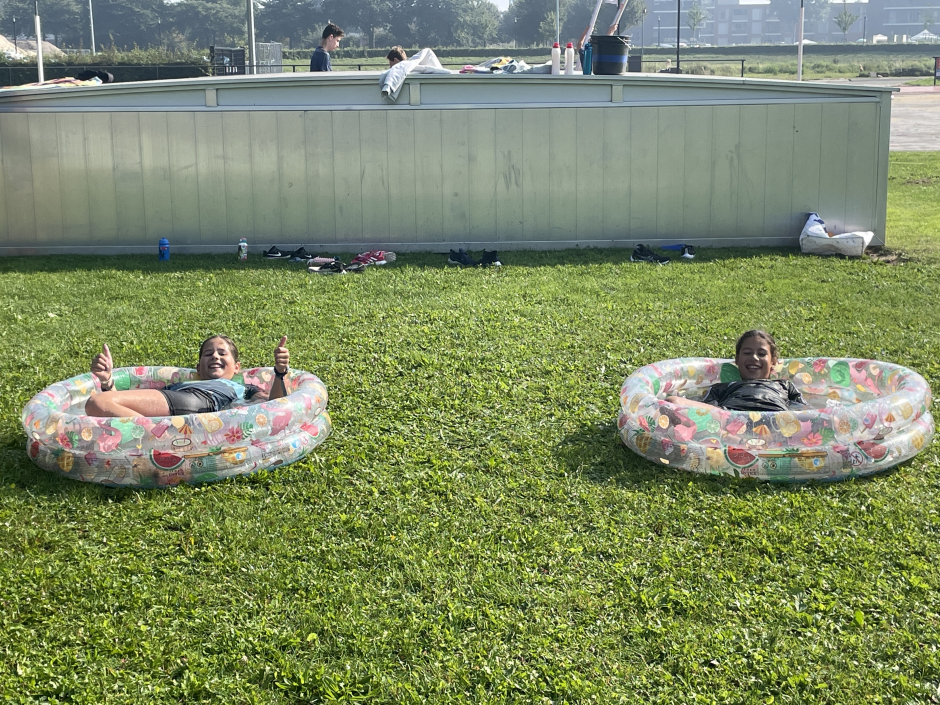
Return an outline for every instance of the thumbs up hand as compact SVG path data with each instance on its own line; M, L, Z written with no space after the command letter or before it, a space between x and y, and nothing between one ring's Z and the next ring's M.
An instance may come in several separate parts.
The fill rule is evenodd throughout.
M275 372L283 374L288 370L290 357L289 351L286 346L287 336L282 336L274 352L274 366Z
M109 390L113 385L112 377L113 361L108 345L104 344L101 352L95 355L91 362L90 371L100 382L103 391Z

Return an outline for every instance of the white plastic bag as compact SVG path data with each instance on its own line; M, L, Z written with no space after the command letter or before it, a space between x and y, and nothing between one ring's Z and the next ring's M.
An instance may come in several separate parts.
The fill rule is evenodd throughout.
M847 256L860 257L873 238L874 233L870 231L845 233L831 236L827 233L824 222L817 213L810 213L799 240L802 253L807 254L827 255L838 254Z

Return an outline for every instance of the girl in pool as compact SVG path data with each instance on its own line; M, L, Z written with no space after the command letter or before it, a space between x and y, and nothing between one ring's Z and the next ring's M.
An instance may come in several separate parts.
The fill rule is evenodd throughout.
M689 400L683 397L669 396L665 401L679 405L708 408L717 407L729 410L750 411L785 411L789 409L807 407L802 395L789 380L771 379L771 375L778 360L777 346L772 336L764 330L748 330L737 340L735 362L740 372L741 381L714 384L701 402Z
M289 352L286 346L287 336L282 337L274 353L275 380L268 395L255 386L239 384L232 379L241 369L237 348L231 339L222 334L207 339L201 344L197 369L197 380L170 385L163 389L144 389L115 391L112 377L113 361L107 344L92 360L90 372L101 381L102 393L91 396L86 402L85 413L89 416L103 417L170 416L217 412L242 399L275 399L288 396L283 382L289 366Z

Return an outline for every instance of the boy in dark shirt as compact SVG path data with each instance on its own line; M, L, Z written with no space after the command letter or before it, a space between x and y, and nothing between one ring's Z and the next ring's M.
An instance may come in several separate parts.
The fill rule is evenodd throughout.
M310 69L311 72L327 72L332 71L332 67L329 53L339 47L341 38L344 36L344 31L330 21L323 31L321 43L315 50L311 58Z

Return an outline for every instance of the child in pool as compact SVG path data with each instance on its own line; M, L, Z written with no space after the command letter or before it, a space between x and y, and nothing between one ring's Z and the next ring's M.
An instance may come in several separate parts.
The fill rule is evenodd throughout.
M741 381L714 384L701 402L689 400L683 397L670 396L665 400L678 405L709 408L717 407L729 410L748 411L784 411L807 406L798 389L788 380L769 378L778 360L777 346L772 336L763 330L748 330L737 340L735 362L740 372Z
M231 379L241 370L237 348L231 339L222 334L207 339L201 344L197 372L197 380L170 385L163 389L143 389L115 391L112 377L113 361L107 344L92 360L90 370L101 382L102 393L91 396L86 402L85 413L89 416L103 417L170 416L217 412L242 399L277 399L287 395L283 380L289 366L289 352L286 346L287 336L282 337L274 353L275 379L268 396L256 386L239 384Z

